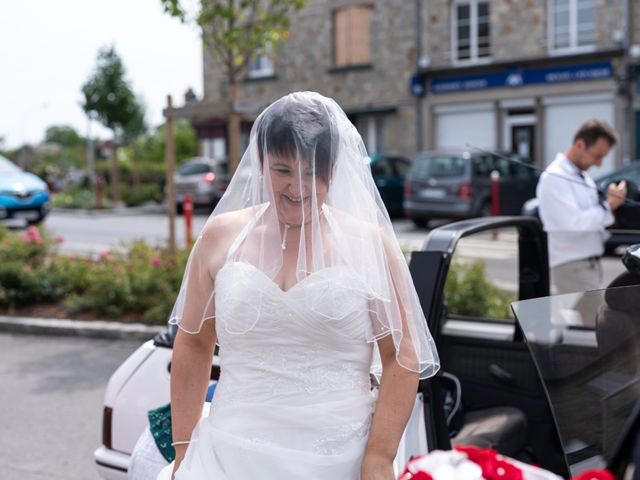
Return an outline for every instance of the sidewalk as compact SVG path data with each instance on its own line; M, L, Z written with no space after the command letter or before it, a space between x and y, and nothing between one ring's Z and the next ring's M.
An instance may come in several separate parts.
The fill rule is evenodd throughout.
M21 317L0 315L0 332L51 335L80 336L98 338L121 339L146 341L162 331L167 327L163 326L147 325L139 323L125 323L110 321L89 321L60 319Z

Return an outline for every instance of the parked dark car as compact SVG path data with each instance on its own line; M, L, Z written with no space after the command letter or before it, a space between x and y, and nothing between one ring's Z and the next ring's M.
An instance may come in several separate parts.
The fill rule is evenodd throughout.
M618 247L640 243L640 206L627 203L617 209L615 213L615 223L606 229L611 233L605 244L605 251L612 254ZM613 182L617 183L625 179L628 188L627 197L630 201L640 202L640 159L629 165L594 179L603 199L609 184ZM539 217L538 210L539 205L538 199L534 197L524 203L521 214L529 216Z
M33 174L24 171L9 160L0 155L0 219L21 218L31 225L41 222L50 211L50 196L48 187L45 181Z
M423 227L428 225L429 220L436 218L446 218L461 219L492 215L492 205L491 172L496 171L500 172L499 187L499 215L519 214L525 201L534 194L537 181L537 173L533 170L496 155L468 150L444 150L426 152L418 155L407 175L405 186L404 210L417 226Z
M381 154L375 154L370 156L371 164L371 170L374 180L387 210L391 216L399 216L403 214L404 184L406 175L411 166L410 160L405 157Z
M174 179L176 191L176 205L178 211L182 211L183 202L185 194L191 194L195 207L201 207L213 209L224 193L229 183L230 178L227 160L216 160L203 157L195 157L182 164L174 175Z

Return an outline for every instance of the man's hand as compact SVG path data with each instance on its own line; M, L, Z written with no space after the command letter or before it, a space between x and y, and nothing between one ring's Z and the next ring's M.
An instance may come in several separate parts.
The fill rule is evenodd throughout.
M617 184L613 183L609 184L607 192L607 201L609 204L612 212L622 205L625 201L627 193L627 186L626 181L623 180Z
M393 461L379 455L370 454L366 454L361 467L360 480L394 480L395 476L393 470Z

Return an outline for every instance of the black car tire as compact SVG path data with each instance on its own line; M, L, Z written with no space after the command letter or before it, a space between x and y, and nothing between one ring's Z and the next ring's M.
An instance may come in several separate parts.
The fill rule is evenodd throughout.
M37 218L33 220L27 220L27 224L30 225L36 225L40 223L44 220L48 213L48 211L41 209L40 210L39 214Z
M180 202L176 202L176 214L180 215L183 214L183 204Z
M420 217L412 217L411 219L416 227L421 228L428 228L429 223L429 219L428 218Z

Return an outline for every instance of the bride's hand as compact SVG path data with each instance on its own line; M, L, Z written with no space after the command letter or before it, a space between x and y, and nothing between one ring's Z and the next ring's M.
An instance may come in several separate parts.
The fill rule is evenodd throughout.
M368 454L364 457L361 469L360 476L360 480L395 480L395 476L393 470L393 461L378 455Z

